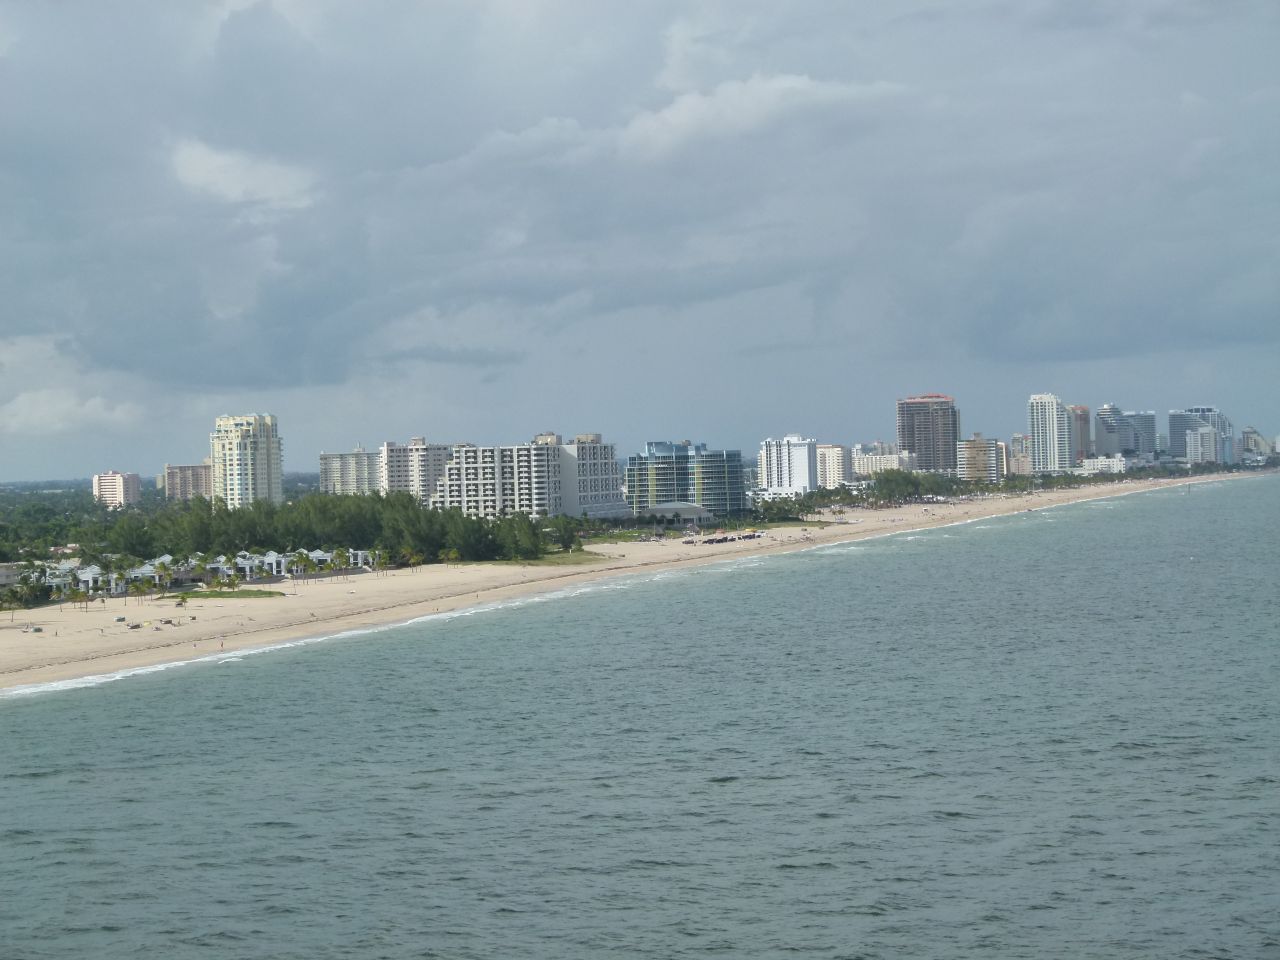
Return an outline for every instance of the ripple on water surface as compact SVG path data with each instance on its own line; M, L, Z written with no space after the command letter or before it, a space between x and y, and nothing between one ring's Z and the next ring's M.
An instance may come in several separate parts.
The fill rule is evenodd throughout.
M1055 510L1052 525L1018 518L957 526L912 542L902 537L570 592L545 600L253 656L227 670L212 662L81 689L0 701L0 924L9 957L695 957L1266 957L1280 955L1274 630L1270 607L1278 548L1256 532L1277 527L1280 483L1267 478L1220 485L1191 497L1148 495ZM1207 579L1230 607L1202 602Z

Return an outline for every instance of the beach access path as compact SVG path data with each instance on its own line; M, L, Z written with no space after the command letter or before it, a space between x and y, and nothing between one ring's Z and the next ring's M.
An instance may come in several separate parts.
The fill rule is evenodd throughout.
M417 618L568 588L578 584L645 571L772 554L976 520L1093 499L1101 499L1191 483L1241 478L1242 474L1135 481L881 509L850 509L826 525L765 529L762 538L711 545L685 544L678 540L597 544L586 548L596 559L571 566L510 563L437 564L379 574L364 572L272 585L286 594L278 597L238 598L196 592L182 608L172 596L152 599L118 598L80 608L68 603L0 615L0 690L110 674L410 621Z

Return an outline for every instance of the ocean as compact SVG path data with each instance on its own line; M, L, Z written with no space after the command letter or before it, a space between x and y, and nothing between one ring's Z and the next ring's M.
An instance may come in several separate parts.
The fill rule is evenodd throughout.
M805 552L625 578L456 616L84 686L0 697L0 956L7 960L82 958L494 958L877 957L1280 958L1280 477L1268 476L1120 497Z

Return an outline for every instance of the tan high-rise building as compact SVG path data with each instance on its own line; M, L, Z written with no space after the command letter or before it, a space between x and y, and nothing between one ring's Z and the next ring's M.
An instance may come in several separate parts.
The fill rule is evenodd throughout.
M135 473L120 473L116 471L108 471L101 474L96 474L92 477L93 497L112 509L120 509L141 500L141 484L139 475Z
M817 464L818 486L824 489L837 489L849 483L852 478L851 453L848 446L834 444L818 444L817 449Z
M1005 476L1005 465L1000 443L993 439L984 439L981 434L974 434L970 439L961 441L957 444L957 475L960 479L972 482L997 483Z
M207 457L202 464L184 465L175 465L165 464L163 473L159 476L157 486L164 492L167 499L188 501L196 497L212 498L211 462Z
M222 500L230 510L246 506L257 500L266 500L278 504L283 503L282 441L275 416L254 414L241 416L221 416L216 419L214 432L210 436L212 493L214 498Z

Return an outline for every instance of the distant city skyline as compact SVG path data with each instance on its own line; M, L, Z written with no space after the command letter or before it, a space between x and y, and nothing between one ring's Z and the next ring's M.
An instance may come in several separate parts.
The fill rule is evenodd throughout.
M1023 428L1026 397L1047 391L1072 404L1158 411L1208 405L1271 436L1280 431L1274 372L1280 357L1280 287L1276 260L1280 10L1273 1L995 4L963 1L590 3L340 4L230 0L123 14L111 4L73 1L0 5L0 207L0 480L67 480L110 469L156 475L167 464L199 465L210 419L226 412L269 409L287 426L286 468L314 471L316 454L400 438L510 444L559 425L589 424L632 453L651 440L687 438L745 451L795 429L824 441L893 440L895 399L934 391L955 397L964 432L1004 438Z
M171 462L182 459L170 451L162 452L165 461L154 471L138 467L127 451L117 450L111 455L109 463L88 465L83 472L66 474L59 476L0 476L0 483L91 479L95 474L119 471L138 474L144 477L163 477ZM292 457L282 452L280 456L284 473L322 473L321 456L345 456L358 449L370 450L370 444L363 442L352 443L344 450L332 448L326 449L302 450L291 440L289 446ZM507 430L503 435L504 439L496 440L491 437L457 437L441 441L430 437L425 441L444 458L447 449L456 444L507 445L528 443L530 437L538 435L547 426L544 422L540 428L520 437ZM1208 405L1187 405L1169 410L1135 414L1152 420L1149 426L1144 423L1142 440L1136 445L1141 452L1153 453L1154 431L1162 427L1160 434L1167 437L1168 414L1219 408ZM972 428L966 415L956 440L977 433L994 440L1007 441L1011 436L1028 433L1027 410L1027 398L1023 397L1019 405L1019 411L1022 415L1021 422L1007 432L1001 433L989 430ZM813 433L813 441L820 444L838 444L849 445L879 441L897 443L896 428L886 436L880 435L852 434L826 435L806 429L802 432ZM1238 437L1244 429L1251 428L1270 443L1280 440L1280 432L1258 427L1256 423L1241 417L1234 417L1230 411L1222 411ZM711 442L720 447L740 450L745 460L753 460L761 449L762 437L759 431L752 437L741 443L719 443L718 436L713 430L709 435L714 438ZM650 439L633 445L614 443L620 460L640 451L653 439L650 435ZM936 394L924 394L918 397L908 397L907 401L929 399L951 403L962 415L961 402L953 397ZM1095 415L1110 416L1109 410L1120 410L1116 405L1102 402L1095 407L1084 403ZM1097 427L1092 431L1099 454L1119 452L1119 448L1114 450L1096 435ZM371 458L383 444L390 443L392 447L400 446L397 439L386 438L372 446ZM899 417L904 400L898 399L892 406L892 415L895 420ZM209 454L207 425L201 436L206 441L202 452L206 459ZM1180 457L1182 447L1175 438L1169 445ZM674 433L684 439L691 439L693 431L678 431ZM1061 402L1074 408L1074 398L1061 397ZM196 441L189 437L180 438L182 444L193 446ZM425 442L421 435L415 435L411 443ZM291 423L287 428L291 439L296 433ZM306 434L302 424L297 432ZM1078 436L1073 429L1071 435L1073 439ZM276 424L282 418L274 417ZM928 469L922 464L920 469Z

